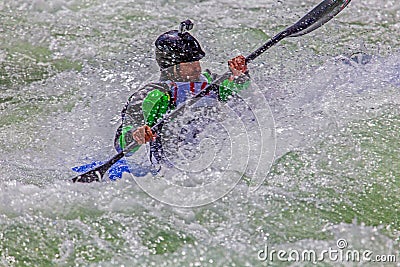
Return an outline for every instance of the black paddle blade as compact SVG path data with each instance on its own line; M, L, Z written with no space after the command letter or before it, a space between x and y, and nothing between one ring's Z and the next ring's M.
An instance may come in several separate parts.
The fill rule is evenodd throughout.
M86 183L90 183L96 181L96 182L100 182L107 171L111 166L119 160L124 157L124 151L123 151L121 152L120 152L112 158L102 165L97 167L94 169L82 174L75 177L71 180L75 183L75 182ZM126 148L132 149L131 147L135 143L133 143Z
M87 172L77 176L72 179L73 182L88 183L94 182L94 181L98 182L102 180L102 178L109 168L111 167L110 162L107 162L107 163Z
M313 31L317 29L323 25L334 17L340 12L349 4L351 0L326 0L322 2L302 18L294 25L290 27L286 30L290 37L296 37L304 35Z
M72 179L73 182L88 183L94 182L94 181L98 182L101 181L102 177L101 173L97 170L96 171L97 167L96 169L92 170L77 176Z
M323 25L330 20L335 16L349 4L351 0L325 0L308 13L296 23L273 37L266 43L262 46L245 58L247 63L253 60L263 53L268 49L283 39L287 37L295 37L299 36L304 35L315 30Z

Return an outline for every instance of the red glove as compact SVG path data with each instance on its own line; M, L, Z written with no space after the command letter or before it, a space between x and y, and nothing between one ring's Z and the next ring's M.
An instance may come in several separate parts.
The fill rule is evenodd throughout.
M137 130L132 133L132 135L135 141L140 145L144 144L150 141L154 141L156 137L156 134L153 134L150 127L146 125L139 127Z
M228 61L228 63L229 67L232 72L234 77L233 78L237 77L243 74L248 70L245 58L243 55L240 55Z

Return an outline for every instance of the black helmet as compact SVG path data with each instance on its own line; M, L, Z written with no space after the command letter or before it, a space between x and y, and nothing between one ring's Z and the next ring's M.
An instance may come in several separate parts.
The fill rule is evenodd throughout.
M204 57L206 53L202 50L198 41L189 33L183 31L193 29L193 23L189 20L185 20L187 21L181 22L180 30L172 30L165 33L159 36L155 42L156 50L156 60L161 69L165 69L174 65L184 62L190 62L197 61Z

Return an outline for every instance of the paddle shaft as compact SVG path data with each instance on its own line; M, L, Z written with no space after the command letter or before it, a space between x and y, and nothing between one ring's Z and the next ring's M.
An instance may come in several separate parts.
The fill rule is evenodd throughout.
M245 58L247 63L251 62L271 47L279 42L283 39L290 36L294 37L303 35L317 29L331 19L347 6L351 0L325 0L317 6L296 23L273 37L267 42ZM72 182L87 182L100 181L109 168L119 160L123 158L125 154L129 152L137 146L136 142L131 142L127 147L102 165L92 170L73 178ZM198 99L204 96L216 88L217 88L220 83L231 75L231 71L227 71L204 89L169 113L165 114L162 119L157 122L151 129L154 131L163 123L177 115L184 108L193 104L198 101ZM306 28L313 28L307 32Z

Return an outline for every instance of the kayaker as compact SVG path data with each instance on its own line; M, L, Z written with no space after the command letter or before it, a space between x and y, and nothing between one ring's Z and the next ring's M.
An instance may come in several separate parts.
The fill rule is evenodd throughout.
M162 125L153 132L151 128L164 114L178 106L189 98L205 88L215 80L217 76L209 71L202 72L200 61L205 55L198 41L187 31L193 29L193 24L189 19L181 23L179 30L171 30L159 36L155 42L155 50L156 60L160 68L160 78L158 82L148 84L133 94L129 99L122 112L122 122L116 133L114 144L117 151L120 152L130 143L134 141L141 145L150 142L150 161L159 163L163 161L163 151L160 133ZM218 89L203 97L206 98L213 98L222 101L227 101L229 96L248 87L250 83L250 78L244 56L240 55L228 61L228 64L232 74L218 86ZM138 148L130 153L134 153Z

